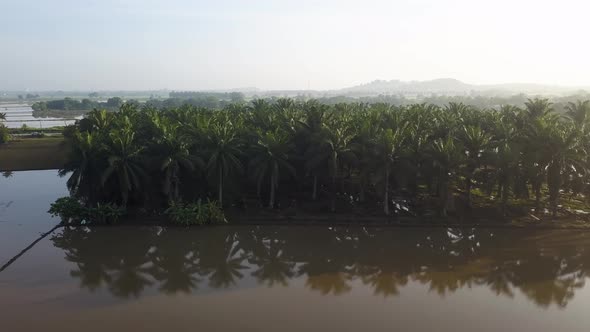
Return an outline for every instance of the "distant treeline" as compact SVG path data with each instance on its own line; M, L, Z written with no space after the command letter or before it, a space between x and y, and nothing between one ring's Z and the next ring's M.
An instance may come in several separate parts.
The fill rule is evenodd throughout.
M522 94L506 97L470 96L418 96L411 98L400 95L385 95L362 97L336 96L325 96L314 99L323 104L334 105L341 103L359 103L366 104L385 103L396 106L401 106L419 103L425 103L443 107L451 102L468 104L481 109L496 108L503 105L511 105L523 107L530 96ZM187 106L201 107L211 109L222 109L232 104L246 104L249 100L262 99L272 103L281 98L281 96L254 96L247 98L242 92L188 92L169 92L170 98L164 99L150 99L144 102L133 99L126 100L127 103L159 109L172 109ZM58 116L77 116L94 109L105 109L109 111L116 111L125 101L119 97L109 98L105 103L86 98L79 100L68 97L58 100L35 102L32 107L34 110L33 115L37 117ZM575 95L551 98L554 110L558 113L564 113L569 102L590 99L590 93L581 93ZM293 96L293 101L304 102L311 98L306 95Z
M122 98L118 97L109 98L106 102L95 101L87 98L80 100L78 100L67 97L65 99L35 102L32 106L34 117L72 117L82 115L94 109L105 109L111 111L117 110L124 102Z
M106 102L94 101L90 99L86 98L81 100L72 99L68 97L59 100L45 101L36 102L32 106L33 110L37 111L58 110L82 110L105 109L111 109L116 110L123 105L123 98L117 97L109 98Z
M496 96L492 97L486 96L446 96L442 95L420 96L413 98L406 97L402 95L384 95L361 97L337 96L327 96L316 99L324 104L335 105L341 103L366 103L370 104L381 103L385 103L397 106L405 106L417 103L425 103L443 107L451 102L468 104L481 109L496 108L503 105L512 105L520 107L524 107L531 95L518 94L511 96ZM552 103L554 111L558 113L562 113L566 112L566 106L571 102L575 102L578 100L586 100L590 99L590 93L581 93L573 95L549 98ZM300 100L303 98L294 98Z
M190 106L210 108L223 108L230 104L243 103L246 101L244 95L238 92L226 93L194 92L170 92L170 98L164 99L150 99L143 104L148 107L159 108L176 108L189 105ZM115 97L109 98L106 102L102 102L86 98L79 100L68 97L63 99L37 102L32 105L34 117L61 116L75 116L87 113L79 111L89 111L95 109L105 109L108 111L116 111L125 101L119 97ZM125 102L138 105L142 104L138 100L131 99Z
M176 108L188 105L197 107L214 108L223 108L230 104L243 103L246 101L244 94L239 92L224 93L222 92L194 92L189 91L185 92L170 92L169 94L170 98L164 100L154 99L149 100L144 104L156 108Z
M235 103L236 102L240 102L245 100L244 94L240 92L206 92L184 91L178 92L170 92L169 95L170 98L191 99L204 99L213 97L219 100L231 101Z

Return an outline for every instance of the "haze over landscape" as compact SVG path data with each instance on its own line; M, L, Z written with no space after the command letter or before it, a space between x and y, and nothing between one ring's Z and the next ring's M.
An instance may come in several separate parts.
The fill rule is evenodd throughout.
M567 0L556 3L552 1L438 1L430 0L408 1L367 0L361 7L356 1L259 1L255 3L229 0L215 1L83 1L64 0L50 1L0 1L0 44L2 48L0 55L0 90L218 90L253 87L264 90L336 90L379 80L421 81L449 77L471 84L531 83L570 87L576 89L590 86L589 45L580 38L580 33L587 30L587 13L590 6L586 1Z
M590 77L588 31L589 0L256 0L0 0L0 325L3 331L282 331L590 331Z

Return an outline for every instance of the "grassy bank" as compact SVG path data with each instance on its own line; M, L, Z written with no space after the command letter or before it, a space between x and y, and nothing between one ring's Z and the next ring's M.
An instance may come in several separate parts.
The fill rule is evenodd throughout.
M46 137L44 138L28 138L16 139L6 144L0 146L0 171L44 170L45 169L57 169L63 166L66 160L69 147L62 137Z
M28 127L13 128L9 128L10 133L13 134L31 134L35 133L54 134L60 134L63 132L64 128L63 126L59 126L47 128L42 128L34 127L26 126Z

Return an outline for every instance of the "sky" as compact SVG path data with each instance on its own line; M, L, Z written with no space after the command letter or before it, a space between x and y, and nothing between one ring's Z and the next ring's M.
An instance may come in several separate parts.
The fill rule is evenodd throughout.
M588 41L590 0L545 1L541 0L314 0L263 0L259 1L219 0L212 1L186 0L0 0L0 90L198 90L255 87L266 90L289 89L337 89L381 79L424 80L439 78L454 78L473 84L518 83L542 83L573 86L590 86L590 45Z

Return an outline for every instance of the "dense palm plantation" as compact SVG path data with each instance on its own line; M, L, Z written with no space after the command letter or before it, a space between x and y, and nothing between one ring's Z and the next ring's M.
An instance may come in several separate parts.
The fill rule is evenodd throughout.
M493 109L479 109L459 103L449 103L446 107L424 104L401 106L363 103L327 105L315 101L297 102L290 99L271 100L255 100L248 104L232 104L222 109L206 109L189 106L162 110L125 104L118 112L93 111L65 133L73 145L71 158L62 173L71 173L68 185L73 195L90 206L107 203L149 211L161 211L178 202L195 202L200 199L217 200L225 209L255 205L281 210L295 207L315 212L329 211L348 212L358 209L387 215L403 213L412 205L422 213L432 212L442 216L473 210L485 204L506 215L520 206L531 206L537 215L546 209L556 216L565 203L574 198L581 202L590 188L587 170L590 165L590 102L569 103L566 114L557 114L547 99L528 100L523 107L504 106Z

